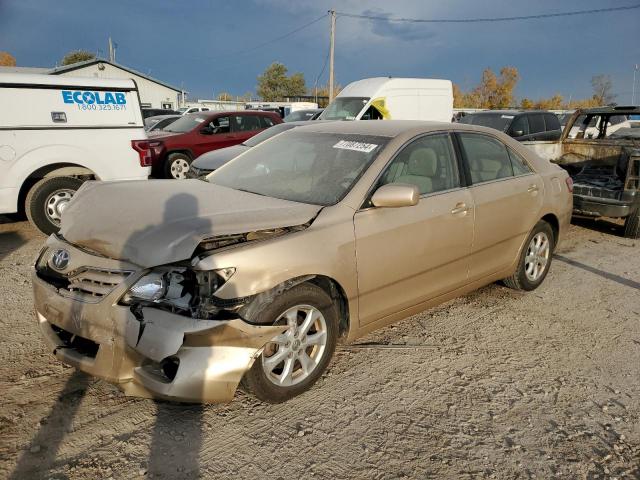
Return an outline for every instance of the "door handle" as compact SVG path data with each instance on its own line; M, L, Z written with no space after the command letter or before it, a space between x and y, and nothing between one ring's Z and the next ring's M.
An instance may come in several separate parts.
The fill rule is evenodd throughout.
M527 191L530 193L538 192L539 191L539 187L537 185L533 184L528 187Z
M461 202L457 203L455 207L451 210L451 214L466 214L469 210L465 203Z

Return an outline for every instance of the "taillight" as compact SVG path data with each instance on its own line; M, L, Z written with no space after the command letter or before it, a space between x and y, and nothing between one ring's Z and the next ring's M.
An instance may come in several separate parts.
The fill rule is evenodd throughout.
M569 192L572 193L573 191L573 181L571 177L569 176L567 176L565 180Z
M156 159L160 156L163 147L162 142L158 141L140 140L132 140L131 143L133 149L137 151L139 155L140 165L144 167L152 166L155 159Z

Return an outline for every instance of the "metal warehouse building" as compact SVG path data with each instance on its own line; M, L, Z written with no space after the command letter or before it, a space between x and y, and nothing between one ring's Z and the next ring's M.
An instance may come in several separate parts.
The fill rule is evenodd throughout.
M35 73L79 77L90 77L124 79L133 79L138 86L142 107L164 108L175 109L180 107L183 94L179 88L170 85L132 69L119 64L102 59L94 59L69 65L53 68L17 67L0 67L0 73L26 73L31 74Z

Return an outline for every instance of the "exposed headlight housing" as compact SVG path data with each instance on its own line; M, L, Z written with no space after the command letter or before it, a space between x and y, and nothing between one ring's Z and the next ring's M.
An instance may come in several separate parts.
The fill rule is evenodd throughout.
M165 296L167 289L167 284L164 274L159 272L152 272L142 277L131 287L124 299L128 300L133 298L153 302L157 302Z

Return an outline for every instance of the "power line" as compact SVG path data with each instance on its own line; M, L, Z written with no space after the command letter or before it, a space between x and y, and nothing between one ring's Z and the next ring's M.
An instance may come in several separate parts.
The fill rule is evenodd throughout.
M314 24L327 17L327 14L324 14L311 21L291 31L280 36L274 38L267 41L244 50L233 52L224 55L227 56L234 56L241 55L252 52L259 49L271 44L287 38L304 29Z
M634 5L596 9L566 12L532 15L507 17L458 19L426 19L404 18L396 18L385 16L380 16L340 12L336 12L338 16L345 17L393 22L414 23L470 23L493 22L513 21L539 19L601 13L630 10L640 8L640 4L634 4Z

